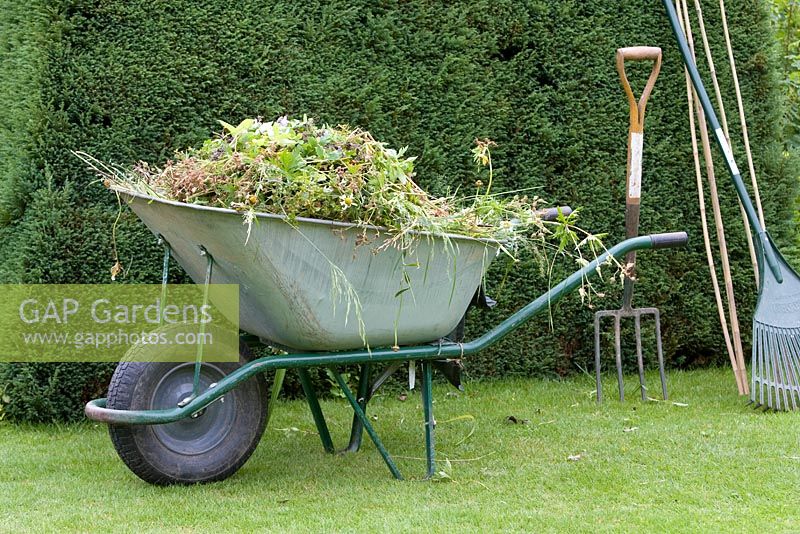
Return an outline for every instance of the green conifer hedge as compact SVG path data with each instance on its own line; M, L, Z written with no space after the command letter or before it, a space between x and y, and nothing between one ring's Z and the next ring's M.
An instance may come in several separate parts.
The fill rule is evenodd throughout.
M112 224L118 209L115 200L69 151L78 149L119 164L164 161L175 150L198 143L218 128L217 119L233 123L250 116L310 115L324 121L363 127L394 147L409 146L409 154L418 156L418 182L433 193L471 189L479 177L469 151L476 136L494 139L495 190L529 188L554 203L582 207L582 226L595 232L608 232L607 243L622 240L628 108L614 67L614 51L621 46L658 45L664 49L664 66L647 110L641 232L688 230L692 239L686 251L641 254L635 303L661 308L666 356L674 367L726 361L702 244L688 127L683 68L660 2L649 0L471 0L462 2L346 0L326 1L53 0L22 3L0 0L0 99L0 283L109 283ZM736 0L727 5L767 220L776 242L787 245L792 241L791 212L797 184L797 158L782 153L777 138L782 114L767 15L761 1ZM599 285L606 297L595 298L590 309L575 295L491 349L465 363L471 376L490 377L517 375L557 376L591 367L594 310L619 307L620 288ZM79 417L81 402L101 389L109 374L109 365L31 366L17 363L0 370L0 393L5 389L8 417L46 420ZM501 283L502 269L493 272L488 291L501 305L468 325L473 334L504 317L546 289L550 281L525 260ZM746 331L756 295L734 192L721 168L718 173L742 321ZM123 282L159 282L160 260L154 238L124 209L117 244L126 272ZM717 1L706 0L704 13L734 130L738 132L732 86L727 69ZM637 92L642 86L647 67L628 69ZM563 263L552 274L555 282L577 266ZM741 142L733 142L742 162Z

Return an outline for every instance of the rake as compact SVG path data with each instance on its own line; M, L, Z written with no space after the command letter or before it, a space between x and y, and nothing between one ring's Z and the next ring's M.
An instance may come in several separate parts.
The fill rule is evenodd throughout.
M753 345L751 371L751 399L756 405L778 410L797 409L800 402L800 278L773 244L771 238L760 222L752 202L746 190L728 141L724 134L693 59L687 42L683 34L675 8L671 0L662 0L684 61L708 122L714 131L717 142L723 154L736 191L744 207L749 222L757 237L757 257L760 274L759 295L753 322Z

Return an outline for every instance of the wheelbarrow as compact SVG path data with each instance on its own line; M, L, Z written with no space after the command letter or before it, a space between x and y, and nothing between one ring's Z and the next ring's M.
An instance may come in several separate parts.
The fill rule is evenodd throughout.
M421 362L427 478L435 475L432 376L434 366L452 370L448 364L489 347L575 289L611 257L620 260L630 251L684 246L688 240L685 231L632 238L619 243L479 337L467 342L448 335L458 329L469 306L478 299L486 302L480 283L499 246L496 242L459 236L417 235L412 248L381 247L389 237L382 228L300 218L289 221L277 215L259 214L249 231L237 211L158 199L122 190L132 209L167 246L165 260L171 254L195 282L239 284L239 325L243 332L239 363L186 362L182 363L123 361L116 369L106 398L89 401L84 410L89 419L108 423L112 441L121 459L139 477L153 484L189 484L222 480L232 475L247 461L263 434L268 406L264 373L271 370L296 369L324 449L333 453L335 449L308 370L313 367L328 367L354 412L348 452L358 450L365 429L394 477L403 478L366 414L368 401L390 374L408 362ZM345 312L333 313L337 305L336 276L343 276L361 300ZM258 343L282 349L287 353L251 359L247 346ZM361 365L356 394L341 375L342 365ZM398 276L414 289L398 296ZM387 363L389 368L373 379L373 366ZM541 216L556 217L556 209Z

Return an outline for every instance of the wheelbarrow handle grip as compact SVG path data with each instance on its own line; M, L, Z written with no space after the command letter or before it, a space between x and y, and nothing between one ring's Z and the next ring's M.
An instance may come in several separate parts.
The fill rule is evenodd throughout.
M672 232L670 233L653 234L649 236L651 240L653 249L670 248L677 248L686 246L688 242L688 236L686 232Z
M567 206L562 206L560 207L549 208L537 211L536 213L542 220L549 221L554 221L558 219L559 213L563 214L565 217L570 215L573 211L571 207Z

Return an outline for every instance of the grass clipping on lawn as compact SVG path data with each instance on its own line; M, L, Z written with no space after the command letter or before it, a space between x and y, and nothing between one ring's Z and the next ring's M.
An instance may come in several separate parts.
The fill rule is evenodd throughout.
M319 126L310 118L292 119L283 117L271 122L248 118L236 126L221 122L225 131L200 146L177 153L175 159L158 168L142 161L130 169L105 164L82 152L75 153L104 179L105 185L181 202L233 209L242 212L249 233L257 212L285 215L289 222L298 217L349 222L363 227L376 226L385 228L390 237L382 246L406 249L420 232L444 237L455 234L491 240L513 259L521 249L530 252L544 265L549 264L547 250L574 254L580 264L585 264L581 251L587 244L593 255L602 247L599 237L582 231L574 225L577 211L570 215L560 214L556 221L543 221L540 212L545 203L536 196L492 192L491 140L477 140L472 152L476 163L488 168L488 183L476 180L476 195L459 198L455 196L435 197L427 193L414 182L414 157L407 157L405 148L397 151L374 139L367 131L342 125L337 127Z

